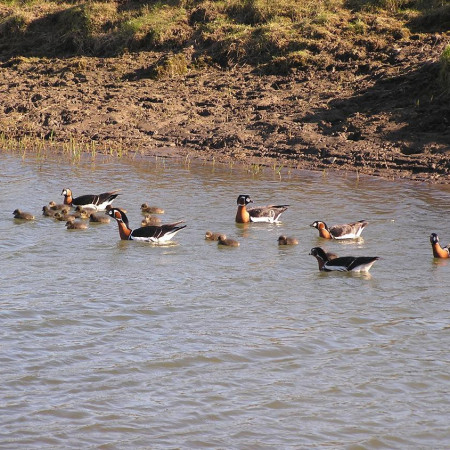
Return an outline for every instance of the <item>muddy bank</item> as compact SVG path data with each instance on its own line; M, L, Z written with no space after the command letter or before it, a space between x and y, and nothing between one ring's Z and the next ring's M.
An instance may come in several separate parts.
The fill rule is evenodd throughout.
M439 56L447 42L441 35L418 39L403 40L386 60L366 66L349 61L342 67L333 67L320 71L297 71L288 76L260 75L250 67L236 67L227 71L210 68L188 72L186 76L163 80L150 79L149 69L159 55L145 52L107 59L82 57L63 59L31 58L15 58L3 61L0 71L0 129L8 139L32 136L64 143L71 138L81 142L97 141L100 149L120 145L129 151L137 150L149 154L182 152L209 160L268 163L315 170L351 170L396 179L413 179L436 183L450 183L450 99L439 92L437 82Z

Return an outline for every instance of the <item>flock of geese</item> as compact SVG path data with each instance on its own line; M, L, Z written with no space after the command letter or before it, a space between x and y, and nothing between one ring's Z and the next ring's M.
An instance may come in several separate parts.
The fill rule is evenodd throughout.
M99 223L109 223L111 217L117 221L120 238L124 240L134 240L162 244L169 242L179 231L186 227L181 221L161 225L161 220L152 214L164 214L164 209L150 206L145 203L141 205L141 211L145 215L140 228L131 229L125 209L112 207L112 203L119 194L117 190L96 195L92 194L84 195L74 198L71 190L66 188L61 191L65 201L61 204L51 202L43 208L43 215L65 221L67 229L86 229L87 225L85 221L78 219L88 219L92 222ZM339 271L368 272L372 266L380 257L364 256L349 256L339 257L335 254L326 252L322 247L313 247L309 254L316 257L320 271ZM254 207L246 207L253 201L249 195L239 195L237 199L237 210L235 219L237 223L264 222L271 223L279 223L279 218L289 205L273 205ZM356 222L328 227L324 221L315 221L310 226L318 230L320 237L327 239L357 239L368 224L364 219ZM440 245L438 235L432 232L430 239L434 258L450 258L450 244L444 247ZM207 231L204 239L215 241L222 246L236 247L240 245L238 241L229 238L224 234ZM15 219L20 221L35 220L34 216L30 213L16 209L13 213ZM298 245L298 240L292 237L280 236L278 240L278 245Z

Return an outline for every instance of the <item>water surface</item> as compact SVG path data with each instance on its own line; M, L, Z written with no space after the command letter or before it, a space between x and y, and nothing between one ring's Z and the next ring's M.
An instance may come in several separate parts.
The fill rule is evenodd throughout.
M450 239L449 217L450 187L391 182L377 178L304 172L264 170L259 173L242 168L157 159L84 161L77 164L58 158L24 158L1 152L0 217L2 268L0 272L0 353L1 405L0 445L5 448L284 448L444 448L450 441L450 308L448 300L449 260L433 260L428 234L436 231L445 245ZM67 231L63 223L42 217L41 208L51 200L62 202L61 189L70 187L76 195L122 189L114 204L127 209L132 228L141 224L140 204L146 202L165 208L164 222L184 219L188 226L175 237L176 245L158 247L136 242L120 241L116 223L93 226L85 231ZM317 244L341 255L381 256L368 275L319 273L316 260L307 253ZM249 193L257 204L289 203L281 224L235 225L236 197ZM361 219L370 220L361 241L323 241L308 224L322 219L331 225ZM220 231L241 242L240 248L220 248L202 238L206 230ZM11 213L17 207L35 213L37 221L17 224ZM277 247L279 234L298 237L299 246Z

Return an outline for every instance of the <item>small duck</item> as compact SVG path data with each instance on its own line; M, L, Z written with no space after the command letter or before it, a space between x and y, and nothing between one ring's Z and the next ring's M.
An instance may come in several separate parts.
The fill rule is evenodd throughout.
M141 222L141 226L157 226L161 225L161 219L157 218L159 217L148 215L150 214L146 214L144 218Z
M92 223L110 223L110 218L105 214L101 214L91 213L89 217L89 221Z
M69 214L57 211L56 211L53 217L55 220L67 222L69 220L74 220L79 217L74 214Z
M68 213L70 210L70 206L69 206L65 204L57 204L53 201L50 201L48 205L51 210L56 211L62 211Z
M80 196L76 198L73 198L72 192L69 188L62 189L62 195L64 195L64 204L75 207L80 206L86 208L91 208L97 211L101 211L105 210L106 206L111 204L115 198L119 195L117 190L112 192L102 193L97 195L91 194Z
M212 241L218 241L221 234L216 232L206 231L205 236L205 240Z
M33 220L35 220L35 216L33 214L26 212L24 212L19 209L15 209L13 213L12 214L14 215L14 219L30 221Z
M76 218L70 217L68 221L67 221L65 225L68 230L83 230L88 228L88 225L84 222L77 220L74 219Z
M157 214L164 214L164 209L154 206L150 206L146 203L143 203L141 206L141 211L142 213Z
M321 247L313 247L309 254L317 258L320 271L339 271L368 272L374 263L380 257L354 257L352 256L338 257L331 259Z
M368 224L369 222L363 220L359 220L361 221L340 225L336 225L329 227L322 221L316 221L309 226L318 229L320 237L327 239L355 239L359 238L363 230Z
M278 239L278 245L298 245L298 240L295 238L291 237L287 237L283 235L280 235Z
M238 195L237 202L238 207L235 219L237 223L260 222L278 223L280 215L287 209L289 205L273 205L257 207L247 209L246 205L253 202L249 195Z
M112 208L106 213L111 217L113 217L117 221L119 229L119 235L122 240L133 240L149 242L160 244L161 243L165 243L169 241L182 229L186 227L186 225L178 225L183 222L181 221L169 224L165 224L160 226L146 226L132 230L129 226L128 218L124 212L116 208Z
M430 236L430 242L432 246L433 254L434 257L437 258L445 259L450 258L450 244L446 245L448 246L442 247L439 243L439 238L437 234L433 232Z
M91 217L89 216L96 212L96 209L86 207L78 206L75 208L75 212L79 213L82 217L83 215L85 219Z
M237 241L232 239L227 238L225 234L220 234L218 237L218 245L221 246L237 247L241 244Z
M43 213L42 214L47 217L54 217L57 211L53 210L50 206L44 205L42 209Z

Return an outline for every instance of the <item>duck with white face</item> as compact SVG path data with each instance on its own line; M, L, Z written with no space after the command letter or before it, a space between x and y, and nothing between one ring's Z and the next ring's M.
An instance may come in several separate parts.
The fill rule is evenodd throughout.
M310 227L316 228L319 232L320 237L327 239L358 239L362 232L369 222L365 220L360 220L360 221L328 227L325 222L321 221L316 221L311 224Z
M367 257L363 256L359 257L350 256L338 257L333 259L320 247L313 247L309 254L317 258L319 270L328 272L332 271L349 272L368 272L372 266L380 257Z
M104 211L107 206L111 205L114 199L119 195L117 190L96 195L94 194L90 194L84 195L74 198L71 190L67 188L62 190L62 194L64 197L64 204L74 207L80 206L80 207L92 209L96 211Z
M133 240L153 243L156 244L163 244L168 242L182 229L186 227L186 225L181 225L182 221L166 224L159 226L146 226L135 229L134 230L130 228L128 219L125 213L121 210L117 208L112 208L108 210L107 214L116 220L118 224L120 238L123 240Z
M273 223L278 223L281 215L287 209L289 205L272 205L247 208L247 205L254 202L249 195L238 195L237 202L238 207L235 219L237 223L262 222Z
M450 244L444 247L441 246L439 242L439 238L437 234L433 232L430 236L430 242L432 246L433 256L436 258L446 259L450 258Z

